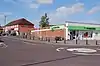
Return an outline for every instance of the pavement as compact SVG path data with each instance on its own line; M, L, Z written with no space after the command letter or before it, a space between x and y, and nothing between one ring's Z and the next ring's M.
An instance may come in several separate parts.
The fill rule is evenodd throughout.
M19 39L24 41L27 42L39 44L46 44L59 45L63 45L74 46L100 46L100 40L97 40L97 45L96 44L96 40L88 40L88 44L87 45L85 40L79 40L76 45L76 40L66 41L66 45L64 42L65 41L58 41L56 44L56 41L49 41L51 42L46 41L34 40L26 39L15 37L11 36L13 37L9 37L7 38Z
M0 39L4 41L4 45L5 44L8 46L5 48L1 48L0 46L0 66L100 66L100 47L98 46L78 46L70 45L72 46L66 45L60 45L46 44L27 42L23 41L22 39L18 39L10 37L3 37ZM76 52L72 51L72 52L66 50L71 49L69 48L89 48L86 50L91 49L97 50L97 52L88 54L87 53L81 54L79 54L79 53L75 51ZM60 51L57 51L58 48L60 48ZM82 51L84 49L80 50ZM61 49L62 48L64 49Z

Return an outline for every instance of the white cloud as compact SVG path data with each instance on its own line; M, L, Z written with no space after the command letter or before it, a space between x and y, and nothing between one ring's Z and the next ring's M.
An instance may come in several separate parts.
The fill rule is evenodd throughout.
M32 20L32 22L35 26L35 28L39 28L39 25L40 19L36 20Z
M28 3L32 3L33 0L19 0L19 2Z
M33 3L34 4L30 4L30 8L37 8L41 5L37 4Z
M36 3L35 4L35 0L20 0L18 1L24 4L25 5L30 7L28 8L39 8L40 4Z
M8 16L13 14L10 12L0 12L0 19L1 25L4 25L4 22L3 24L5 17L5 15Z
M12 15L12 13L10 12L0 12L1 17L2 16L6 15L7 16L8 15Z
M15 0L3 0L6 2L13 2Z
M12 13L10 12L3 12L4 15L12 15Z
M38 3L43 4L52 4L54 0L37 0Z
M55 12L49 14L50 20L50 22L54 23L57 22L55 23L59 22L63 22L64 21L65 22L66 21L68 16L73 14L78 13L84 11L84 4L82 3L77 3L75 4L70 7L63 6L59 8L57 8Z
M30 8L40 8L38 7L42 4L52 4L53 2L53 0L5 0L3 1L7 2L19 5L20 3L20 5L24 5L26 8L28 6Z
M4 15L0 15L0 19L4 18Z
M8 2L11 3L16 4L18 0L4 0L4 2Z
M17 3L21 3L19 2L26 3L30 3L34 0L3 0L6 2Z
M4 25L5 14L6 16L9 16L13 14L11 12L0 12L0 23L1 25ZM7 19L8 20L8 19ZM7 22L8 22L8 21Z
M93 7L90 11L89 9L88 14L92 14L97 12L100 11L100 6L97 6Z

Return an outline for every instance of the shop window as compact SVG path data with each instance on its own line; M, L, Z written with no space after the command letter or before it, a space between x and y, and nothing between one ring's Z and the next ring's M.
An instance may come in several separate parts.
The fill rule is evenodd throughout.
M98 35L97 31L95 34Z
M85 32L84 35L84 37L88 37L88 32Z
M93 32L89 31L91 32L86 32L83 34L83 38L84 37L87 38L85 37L92 38L93 36Z
M94 33L97 35L99 33Z
M91 32L91 36L89 37L92 37L93 32Z

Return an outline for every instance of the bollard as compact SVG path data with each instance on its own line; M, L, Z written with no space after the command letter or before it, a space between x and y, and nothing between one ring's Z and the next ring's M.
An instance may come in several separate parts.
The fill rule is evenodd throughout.
M31 40L31 35L30 38Z
M24 36L23 37L24 39Z
M43 37L41 39L43 42Z
M56 42L57 44L57 39Z
M34 37L33 35L33 39L34 41Z
M76 38L76 44L78 44L78 40Z
M59 37L55 37L55 40L57 44L58 38Z
M27 35L25 35L25 40L27 37Z
M26 34L26 40L28 36Z
M96 45L98 45L97 39L96 41Z
M21 37L24 38L24 36Z
M66 44L66 39L64 39L64 44Z
M88 45L88 40L86 40L86 45Z
M46 40L47 42L47 38L46 36Z
M50 38L48 38L48 42L50 42Z
M40 40L40 36L38 39Z

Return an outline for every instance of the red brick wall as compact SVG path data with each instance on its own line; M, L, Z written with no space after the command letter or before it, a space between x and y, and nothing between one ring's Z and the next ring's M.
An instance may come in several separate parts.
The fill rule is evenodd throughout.
M48 31L46 32L47 36L52 37L59 36L64 37L64 30L54 30L56 31L51 32L53 31Z
M19 31L22 32L28 32L32 30L33 29L34 29L33 25L29 25L25 26L23 25L19 25Z
M54 37L58 36L64 37L64 30L56 30L52 32L50 29L49 31L45 31L37 32L33 32L34 36L39 37L41 36L45 38L45 37L56 38Z

